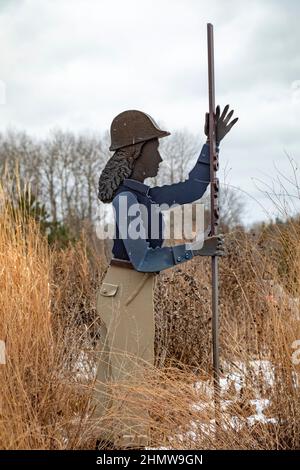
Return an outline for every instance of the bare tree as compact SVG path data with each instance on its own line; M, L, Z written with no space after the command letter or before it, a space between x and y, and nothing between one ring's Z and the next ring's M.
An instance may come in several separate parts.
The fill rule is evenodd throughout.
M97 218L97 223L105 223L110 216L107 206L103 207L99 203L97 196L98 179L101 172L111 155L109 151L109 132L100 135L76 135L72 133L55 130L45 139L37 141L30 137L24 132L9 131L4 134L0 134L0 171L3 176L4 168L13 175L17 167L21 181L29 182L35 194L46 207L53 223L62 222L68 226L74 234L78 234L83 225L92 227ZM169 138L160 140L160 149L164 162L157 177L150 180L150 185L157 185L170 184L186 179L189 171L194 165L200 153L202 144L201 139L184 130L175 132ZM223 183L220 192L221 224L229 228L241 223L240 217L244 204L239 195ZM203 202L209 207L209 200L204 198Z
M201 148L201 143L197 136L194 135L185 130L181 131L175 131L171 136L166 139L161 139L159 149L163 159L159 173L157 177L150 180L151 184L154 185L171 184L179 181L183 181L187 176L188 170L191 169L196 160Z

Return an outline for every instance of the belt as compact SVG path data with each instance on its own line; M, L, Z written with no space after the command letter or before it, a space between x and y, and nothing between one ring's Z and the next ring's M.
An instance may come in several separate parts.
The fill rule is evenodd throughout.
M123 267L124 268L131 269L135 270L135 269L132 263L128 260L113 258L112 258L110 262L110 265L113 266ZM158 274L161 272L159 271L158 272L154 272L151 274Z
M110 265L127 268L130 269L135 269L133 265L130 261L121 259L113 258L112 258L110 262Z

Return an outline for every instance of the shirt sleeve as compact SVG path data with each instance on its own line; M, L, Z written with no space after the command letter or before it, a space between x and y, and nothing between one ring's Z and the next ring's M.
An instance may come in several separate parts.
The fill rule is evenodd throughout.
M160 204L165 203L169 205L178 204L185 204L193 202L201 198L205 192L210 181L210 153L208 144L204 144L202 148L201 152L195 165L189 173L188 177L185 181L169 185L157 186L149 189L149 196L157 203Z
M144 224L142 219L143 209L137 200L134 194L130 192L124 191L116 196L113 201L114 214L119 231L119 235L125 246L129 258L135 269L141 272L157 272L169 268L193 258L193 251L187 249L185 244L177 245L170 247L161 247L151 248L146 239L146 233ZM137 230L132 230L137 227L137 217L139 222L139 237L136 237ZM125 203L127 203L127 210L125 210ZM121 197L127 198L121 201Z

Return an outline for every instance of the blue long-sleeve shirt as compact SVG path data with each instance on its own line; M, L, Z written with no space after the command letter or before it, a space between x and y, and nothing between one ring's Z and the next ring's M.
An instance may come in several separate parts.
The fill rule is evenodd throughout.
M185 181L169 185L157 186L152 188L145 184L132 179L125 179L119 188L113 200L116 220L116 237L114 241L113 254L115 258L130 260L136 270L143 272L158 272L193 258L193 252L187 249L185 244L177 245L170 247L162 247L163 239L163 218L158 206L165 203L169 206L176 204L185 204L193 202L201 198L206 190L210 180L210 170L209 147L206 143L203 147L196 163ZM132 230L138 223L140 236L136 238ZM152 234L155 228L157 229L158 236L154 238ZM157 217L153 219L156 210ZM153 227L156 221L157 228Z

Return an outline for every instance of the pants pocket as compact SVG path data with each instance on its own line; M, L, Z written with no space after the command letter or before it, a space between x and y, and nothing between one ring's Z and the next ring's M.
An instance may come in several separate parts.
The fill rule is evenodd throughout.
M108 328L108 324L112 321L112 315L115 308L118 308L117 295L119 292L120 287L119 284L114 284L106 282L103 282L97 294L96 305L97 312L101 319L106 325Z
M97 313L101 315L101 309L102 311L104 305L106 304L107 306L107 302L111 302L112 298L114 298L118 292L119 286L118 284L113 284L105 282L103 282L99 290L98 291L96 301Z
M115 296L118 290L118 284L112 284L104 282L103 282L100 289L99 294L105 297L111 297Z

